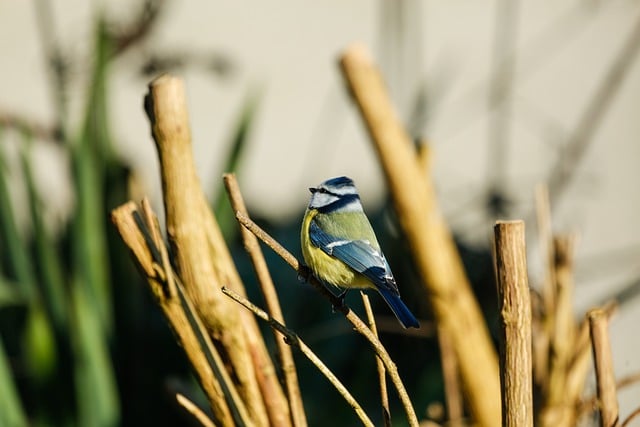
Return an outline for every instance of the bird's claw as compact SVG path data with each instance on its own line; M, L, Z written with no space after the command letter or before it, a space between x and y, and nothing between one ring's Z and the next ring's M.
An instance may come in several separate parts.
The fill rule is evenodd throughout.
M308 266L301 264L300 263L297 273L298 273L297 277L298 279L301 283L305 283L309 281L309 277L312 275L311 270Z

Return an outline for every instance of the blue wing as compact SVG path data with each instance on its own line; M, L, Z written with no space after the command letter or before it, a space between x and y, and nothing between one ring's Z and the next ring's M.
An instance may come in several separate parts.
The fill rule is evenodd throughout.
M415 317L401 300L397 286L385 257L380 251L375 249L367 240L348 240L336 237L326 232L312 219L309 229L309 236L312 244L324 251L327 255L337 258L354 270L362 274L370 280L390 307L404 328L412 327L419 328L419 323Z
M312 244L322 250L327 254L340 260L354 270L362 274L370 280L379 288L384 289L394 294L399 295L398 289L388 264L383 254L377 250L366 240L348 240L336 237L327 233L312 219L309 229L309 236Z

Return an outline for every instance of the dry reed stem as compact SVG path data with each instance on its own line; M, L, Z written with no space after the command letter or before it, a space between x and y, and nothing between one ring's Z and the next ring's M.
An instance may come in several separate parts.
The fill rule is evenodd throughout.
M175 257L175 262L188 294L212 337L223 347L237 387L254 423L259 426L265 426L271 423L263 399L263 390L257 382L261 375L256 370L255 363L257 352L255 348L261 339L250 334L251 330L237 306L223 297L219 290L223 283L228 284L235 269L230 257L220 256L228 252L223 241L212 244L209 237L218 227L209 210L196 173L191 146L191 139L184 87L181 79L165 75L151 82L145 103L160 161L163 192L168 237ZM270 365L263 357L262 362Z
M625 377L619 379L616 383L616 390L619 391L623 389L640 381L640 373L636 372L638 373L631 374ZM596 407L598 400L597 395L595 395L584 398L580 406L579 412L586 412L590 409Z
M613 427L617 425L619 420L617 396L616 395L616 388L611 349L608 332L608 321L606 313L600 309L590 310L587 316L589 321L595 369L598 401L598 405L600 412L600 425L603 427Z
M574 356L571 363L566 384L567 402L572 402L573 407L577 406L575 418L577 420L585 413L597 406L597 395L590 398L581 399L587 375L591 366L592 344L590 337L590 326L588 317L586 315L579 327L576 335ZM614 300L601 307L609 320L614 315L617 309L617 304Z
M331 383L345 400L354 410L364 425L373 427L373 424L360 405L335 375L331 371L294 332L285 327L284 325L243 297L229 289L223 287L223 292L231 298L249 310L257 316L269 324L270 327L277 331L285 337L286 343L299 349Z
M391 380L397 392L406 414L408 422L411 427L418 427L418 423L414 408L398 373L397 367L382 344L361 319L339 298L333 294L304 267L298 261L294 256L248 217L240 212L236 212L237 220L277 254L295 270L301 277L305 277L310 284L323 296L329 300L333 307L344 315L353 326L355 330L366 338L384 365Z
M573 281L574 261L574 250L576 239L576 235L562 235L554 238L553 242L554 246L555 262L556 293L555 298L556 302L554 336L552 342L553 352L561 355L567 359L562 363L567 363L570 358L572 347L571 343L575 340L576 328L572 305L574 285Z
M163 312L179 344L184 350L193 369L196 377L209 401L213 414L222 425L229 425L233 424L232 414L226 401L224 392L205 354L198 337L180 300L175 283L169 284L166 279L171 275L165 274L165 268L160 264L162 260L153 255L149 242L156 246L151 237L140 229L140 224L143 220L139 210L133 202L129 202L111 211L111 218L123 240L133 254L134 260L147 281L152 294ZM154 226L142 223L146 230ZM174 292L169 290L173 288Z
M451 234L438 208L434 189L430 180L425 178L410 137L402 126L389 100L383 79L363 46L353 45L345 50L340 61L343 74L375 147L382 166L399 221L405 235L432 306L436 318L450 333L459 363L462 378L471 408L476 419L481 426L494 427L500 423L500 389L497 357L481 312L475 299Z
M463 408L463 401L456 356L450 340L446 332L443 328L438 328L438 338L441 356L441 362L444 386L445 400L448 418L448 426L453 427L458 427L463 425L462 421L464 413Z
M531 333L531 309L526 260L525 229L523 221L498 221L494 227L495 237L495 252L501 326L501 344L500 348L502 388L502 425L512 427L533 426Z
M383 420L385 427L391 427L391 420L388 396L386 380L386 373L383 362L377 355L376 358L376 364L379 380L379 384L381 404ZM360 291L367 318L367 323L373 334L378 338L378 334L375 319L369 298L364 291Z
M545 184L538 184L535 189L535 203L539 246L544 274L541 293L542 297L542 311L543 317L534 317L535 327L537 332L534 350L534 374L537 382L546 393L549 387L548 381L550 376L548 371L549 367L549 351L554 321L555 307L555 260L551 222L551 211L549 199L548 188Z
M270 316L277 321L284 325L284 317L281 309L276 290L258 240L251 232L244 227L240 226L241 235L245 249L249 255L252 263ZM289 401L293 425L297 427L305 427L307 423L296 370L291 349L280 337L274 329L275 340L280 361L280 366L284 376L284 381ZM233 211L238 211L248 216L248 213L237 181L234 174L224 174L223 178Z
M546 381L546 398L545 405L549 410L542 419L544 426L573 426L577 418L577 405L587 372L589 350L585 336L577 337L577 327L573 313L573 254L576 239L574 235L557 236L552 240L553 246L554 262L551 268L555 279L552 311L547 314L549 327L548 374ZM582 366L571 375L572 362L576 357L580 358ZM575 346L579 339L584 343L583 347ZM575 373L580 373L583 377L575 377Z
M216 427L213 421L193 402L181 393L176 393L175 397L178 404L182 407L190 414L199 422L201 426L206 427Z

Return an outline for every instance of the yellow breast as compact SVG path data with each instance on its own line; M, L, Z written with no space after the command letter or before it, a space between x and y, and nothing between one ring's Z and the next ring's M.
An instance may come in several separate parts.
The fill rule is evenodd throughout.
M315 276L327 283L342 288L365 288L374 287L372 283L364 276L356 272L340 260L328 255L323 251L312 244L309 237L309 228L311 221L318 211L314 209L308 209L306 210L301 229L301 246L302 252L305 262L311 269Z

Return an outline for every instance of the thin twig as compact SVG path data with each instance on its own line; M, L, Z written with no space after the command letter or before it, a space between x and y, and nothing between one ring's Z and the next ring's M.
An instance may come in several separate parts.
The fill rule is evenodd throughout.
M345 302L333 294L304 267L299 262L295 257L267 233L263 230L248 217L239 212L236 212L236 217L238 221L255 235L275 252L286 262L303 277L322 295L329 300L335 309L343 314L353 326L357 332L364 336L371 345L384 364L388 374L397 391L402 404L406 413L409 424L413 427L418 427L419 425L413 406L400 377L398 372L397 367L382 344L360 318L343 303Z
M535 187L535 202L539 248L544 274L541 293L541 305L538 312L538 316L533 317L533 327L536 332L534 347L534 374L536 382L542 390L549 391L550 372L549 353L555 310L555 278L554 257L553 238L551 224L551 213L547 186L541 183ZM547 391L547 405L555 406L558 402L550 399ZM553 421L550 425L556 425Z
M618 381L616 385L616 389L619 390L626 387L637 383L640 382L640 372L636 372L636 373L628 375L622 378Z
M608 320L606 314L602 309L594 309L588 313L594 361L595 366L597 391L600 414L600 423L601 427L612 427L616 426L619 420L618 405L616 393L616 388L610 342L608 332Z
M628 426L631 421L635 418L639 416L640 416L640 407L638 407L622 422L620 427L624 427Z
M67 115L68 111L67 89L69 73L68 72L68 59L63 56L56 27L55 18L50 0L39 0L34 3L37 22L37 27L44 53L46 62L48 65L49 88L52 97L54 110L56 115L57 129L60 135L60 141L65 141L67 134Z
M245 298L223 286L222 292L252 312L258 317L266 322L274 329L280 333L285 337L286 343L299 349L318 369L331 383L341 395L354 410L364 425L373 427L373 424L360 405L340 381L329 369L294 332L289 329Z
M0 127L13 128L28 133L35 138L38 139L51 141L57 143L61 142L62 135L60 129L37 121L26 117L20 116L14 113L0 111Z
M640 371L635 373L619 379L616 383L616 390L620 391L625 388L640 382ZM581 412L586 412L589 408L593 408L597 406L597 395L591 395L583 400L578 411Z
M554 419L550 419L544 426L573 426L577 418L576 408L582 391L585 378L570 377L572 368L572 360L581 353L575 345L577 338L577 328L573 312L573 258L575 239L575 235L560 235L552 239L552 252L554 256L553 265L549 266L553 273L555 283L552 288L553 292L553 302L552 311L548 312L546 322L549 342L548 357L548 377L546 381L546 407L555 408ZM573 371L573 375L577 374L586 375L589 360L582 360L583 367ZM583 355L588 359L589 351L585 341ZM569 379L581 387L570 386ZM584 340L586 335L579 339Z
M177 403L181 406L189 413L199 422L202 427L216 427L214 422L202 411L202 409L184 395L180 393L176 393L175 395Z
M256 236L244 227L240 226L243 241L245 249L249 255L255 271L270 316L284 325L284 318L273 282L265 259ZM280 339L275 330L274 330L280 363L289 400L293 425L297 427L303 427L307 425L303 402L301 396L295 364L290 346ZM223 178L233 210L248 215L246 207L235 176L231 174L225 174Z
M386 373L383 362L376 355L376 364L378 373L382 414L384 425L387 427L391 427L391 420L388 396L386 380ZM376 323L368 296L362 291L360 292L367 318L368 325L374 335L378 338Z
M524 221L498 221L494 228L496 265L501 323L501 344L500 348L502 388L502 425L514 427L525 426L533 426L532 370L531 341L531 314L527 274Z

